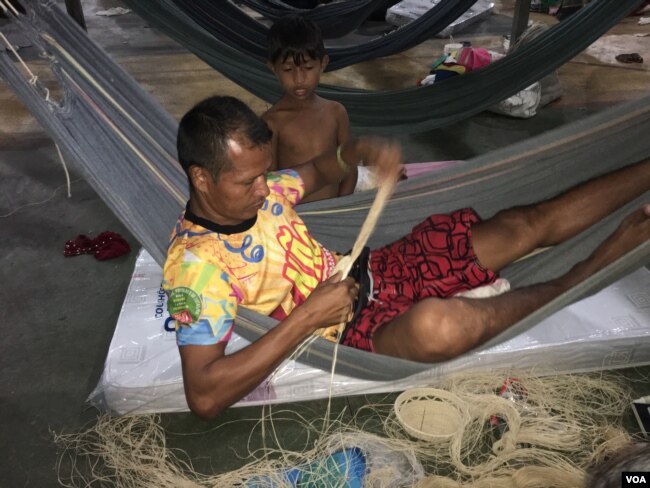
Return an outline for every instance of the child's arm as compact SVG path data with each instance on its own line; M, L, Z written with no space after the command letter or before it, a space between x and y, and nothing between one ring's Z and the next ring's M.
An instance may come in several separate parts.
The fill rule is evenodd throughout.
M274 122L273 117L269 115L269 110L263 114L261 118L264 120L271 130L273 134L271 143L272 147L272 162L269 171L276 171L278 168L277 154L278 140L278 131L275 126Z
M293 168L300 176L304 184L304 196L308 196L327 185L338 184L353 168L359 161L363 161L369 166L376 166L380 182L387 178L397 178L403 159L400 146L397 142L386 139L369 137L361 137L356 139L352 139L337 148L333 148L305 163L298 165Z
M337 146L347 142L350 138L350 127L349 118L346 110L343 105L337 103L336 110L337 114ZM357 183L358 173L357 168L355 165L341 182L339 186L339 196L344 196L353 193Z

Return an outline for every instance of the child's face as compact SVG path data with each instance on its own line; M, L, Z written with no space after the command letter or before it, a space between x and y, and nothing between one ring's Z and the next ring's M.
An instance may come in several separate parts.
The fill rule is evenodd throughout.
M321 73L327 65L328 61L327 55L322 61L304 56L300 64L296 65L292 56L289 56L285 61L279 60L274 64L270 66L273 72L274 72L286 94L291 97L300 100L307 99L312 96L319 83Z

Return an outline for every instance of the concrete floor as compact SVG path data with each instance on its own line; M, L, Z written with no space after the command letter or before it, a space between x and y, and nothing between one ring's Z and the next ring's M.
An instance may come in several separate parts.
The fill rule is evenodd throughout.
M56 465L58 453L51 433L73 432L97 417L98 412L83 403L101 375L106 352L133 267L138 244L73 167L72 198L65 197L65 177L52 142L5 84L0 84L0 311L5 337L0 346L0 437L4 446L0 469L0 487L58 487ZM477 155L545 131L617 103L647 95L650 78L649 64L623 65L613 59L620 52L637 52L650 61L650 42L634 33L650 33L650 26L637 26L637 18L628 18L559 71L566 95L531 119L523 121L485 113L444 129L401 137L410 160L461 159ZM177 119L195 102L215 92L239 96L261 112L268 104L245 92L133 14L108 18L95 15L96 10L122 5L118 0L91 0L83 2L89 34ZM187 414L163 415L162 420L168 431L170 445L186 449L198 470L208 472L226 471L241 465L248 437L262 410L258 408L232 409L215 422L204 423ZM371 88L394 88L412 85L440 50L444 40L431 40L404 53L354 66L324 76L324 82ZM95 261L91 256L63 257L64 242L81 234L95 235L107 229L124 235L134 248L130 255L106 262ZM462 36L478 46L499 47L502 34L509 33L513 1L497 1L497 13L485 24ZM56 94L56 86L43 63L25 49L20 51ZM289 406L311 418L321 417L325 411L324 401ZM301 441L297 427L280 422L278 426L287 448ZM364 398L353 397L334 401L335 412L346 406L354 410L366 402ZM532 18L553 23L553 18L536 13ZM261 445L259 433L252 436L252 446ZM627 371L630 379L645 372ZM647 385L637 385L638 390L647 394Z

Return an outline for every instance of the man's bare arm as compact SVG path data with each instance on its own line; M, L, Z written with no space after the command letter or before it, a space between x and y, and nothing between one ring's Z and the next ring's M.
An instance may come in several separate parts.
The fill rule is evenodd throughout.
M357 289L352 278L340 282L337 275L322 283L315 289L307 300L274 328L252 344L235 353L228 355L224 354L225 347L223 343L210 346L180 346L180 350L186 399L191 410L197 415L205 419L211 419L249 393L257 386L310 334L318 328L338 323L346 316L357 293Z

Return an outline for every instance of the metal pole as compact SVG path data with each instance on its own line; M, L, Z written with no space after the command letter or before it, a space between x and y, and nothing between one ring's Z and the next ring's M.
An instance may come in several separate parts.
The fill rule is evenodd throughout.
M80 0L65 0L67 12L84 30L87 30L84 17L83 10L81 5Z
M511 34L510 39L510 47L512 47L527 27L528 23L531 0L518 0L516 1Z

